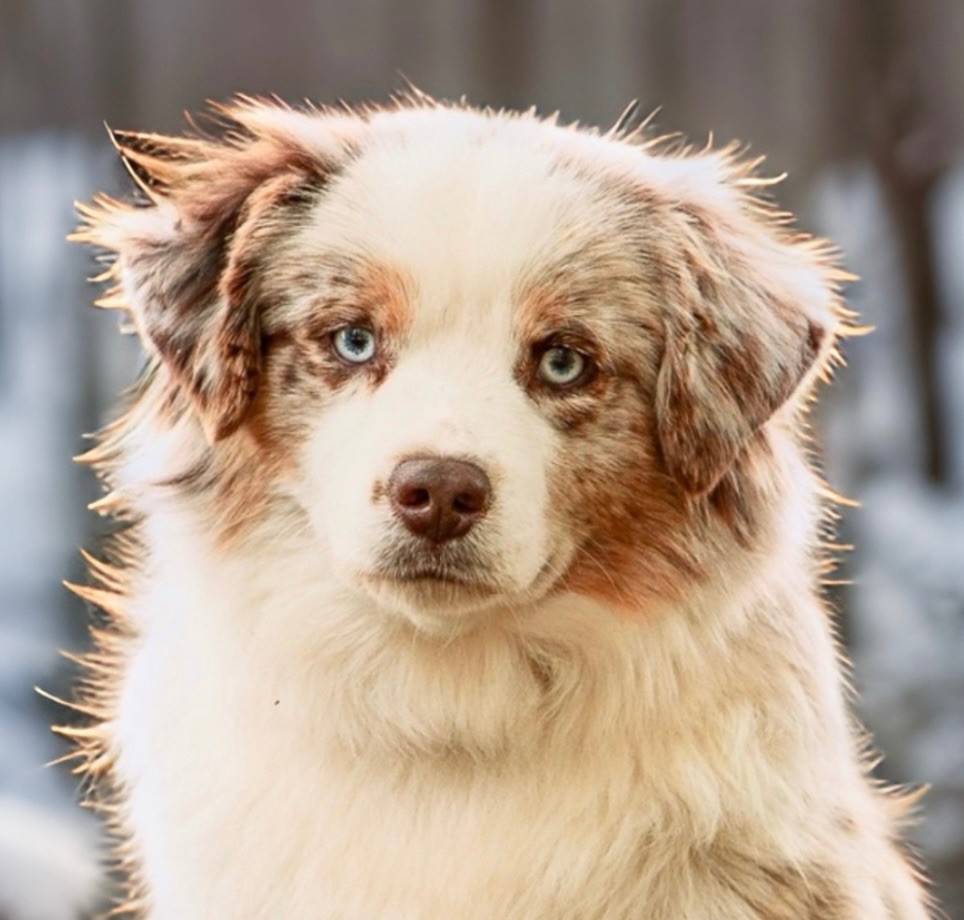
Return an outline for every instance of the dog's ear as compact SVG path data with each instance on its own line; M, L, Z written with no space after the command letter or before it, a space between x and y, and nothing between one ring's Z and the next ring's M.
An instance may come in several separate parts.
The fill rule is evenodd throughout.
M104 277L117 282L101 303L126 309L146 348L157 355L175 383L188 395L210 443L227 436L241 424L257 390L261 370L259 276L275 241L310 204L351 148L357 127L348 116L296 111L273 104L244 99L216 110L223 130L220 137L173 137L112 131L114 143L143 197L135 206L101 197L92 206L79 208L86 224L73 236L117 255Z
M687 493L701 496L714 488L765 422L791 399L803 396L827 362L837 331L835 276L827 250L817 241L791 236L760 203L734 188L703 208L696 202L673 207L673 249L664 289L665 345L657 383L657 430L666 467Z

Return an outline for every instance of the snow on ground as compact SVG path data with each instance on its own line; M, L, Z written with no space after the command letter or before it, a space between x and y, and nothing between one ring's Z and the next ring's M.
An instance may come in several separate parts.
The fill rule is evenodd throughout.
M876 481L863 491L864 508L856 514L859 554L851 606L851 627L856 659L856 681L862 697L862 714L875 732L877 744L887 757L880 772L894 781L912 780L931 786L921 805L923 818L914 832L916 839L949 881L960 884L964 861L964 499L951 500L927 490L913 479L889 478Z
M99 877L98 867L91 857L96 842L90 828L65 819L61 808L43 806L15 797L0 795L0 916L24 920L71 920L91 904L91 893L95 890Z

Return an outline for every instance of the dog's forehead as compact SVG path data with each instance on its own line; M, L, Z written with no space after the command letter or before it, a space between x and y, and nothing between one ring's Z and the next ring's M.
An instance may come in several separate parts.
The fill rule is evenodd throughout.
M418 292L421 318L444 312L446 320L483 315L492 327L500 313L506 321L519 287L549 266L579 270L580 253L589 253L603 239L613 250L619 245L616 214L603 177L583 175L568 164L566 146L540 123L513 122L502 118L426 118L374 126L370 140L329 185L300 239L303 245L323 256L325 251L354 253L359 263L389 265L409 278Z

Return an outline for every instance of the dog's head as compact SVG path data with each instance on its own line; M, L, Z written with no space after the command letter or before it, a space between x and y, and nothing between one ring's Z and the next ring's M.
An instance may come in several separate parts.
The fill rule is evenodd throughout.
M101 200L82 236L115 252L120 295L156 364L151 385L158 424L189 431L194 443L167 480L207 502L210 520L229 537L270 524L298 531L346 583L423 624L535 599L553 590L582 591L625 606L682 590L724 542L751 543L764 497L770 430L792 416L829 354L837 325L832 268L818 244L791 235L751 191L759 181L728 152L660 155L633 138L604 136L522 116L482 113L418 101L387 110L331 113L242 101L223 111L233 127L219 140L117 133L116 141L145 198L137 208Z

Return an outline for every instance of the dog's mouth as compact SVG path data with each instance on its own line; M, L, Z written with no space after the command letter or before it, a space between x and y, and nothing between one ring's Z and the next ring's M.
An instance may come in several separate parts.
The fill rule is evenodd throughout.
M563 578L571 551L568 544L554 546L533 578L521 585L499 566L498 558L491 558L484 544L469 540L433 546L418 542L393 540L382 544L371 568L357 574L369 594L388 609L401 613L419 627L430 632L447 635L484 624L501 610L516 610L543 597Z
M448 572L442 569L425 568L418 570L393 573L379 572L373 576L401 584L434 584L473 588L489 587L486 580Z
M467 600L472 598L481 599L499 594L499 588L493 580L485 575L453 571L443 566L424 566L417 568L391 568L381 567L365 575L366 579L375 586L402 591L415 597L422 596L427 600Z
M385 548L378 556L374 567L362 575L367 588L378 598L389 606L401 608L410 614L443 615L459 614L489 607L506 593L506 589L482 554L470 545L456 544L439 547L427 547L405 543L396 543Z
M489 587L495 589L495 581L491 566L482 552L469 543L454 543L434 546L406 541L391 544L383 548L377 557L372 576L401 584L433 584L472 588Z

